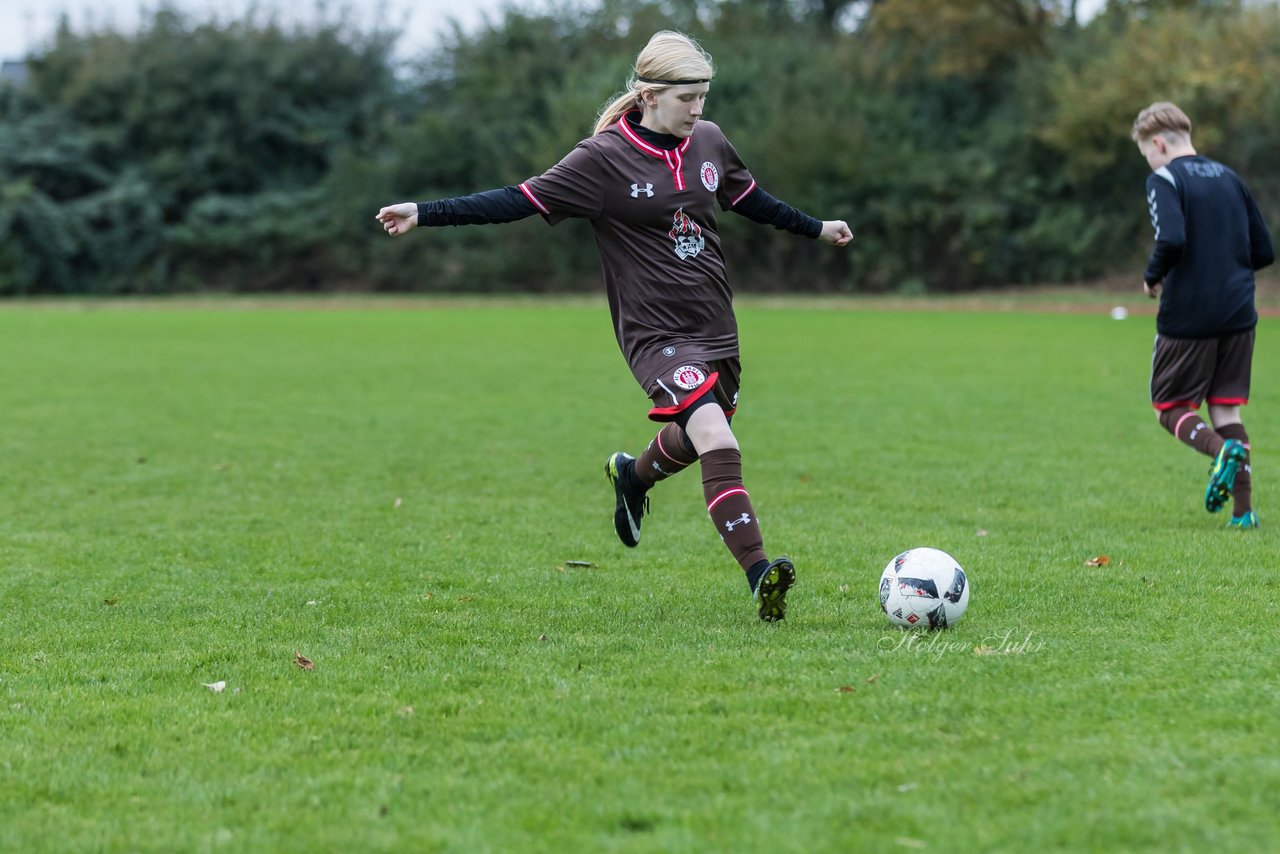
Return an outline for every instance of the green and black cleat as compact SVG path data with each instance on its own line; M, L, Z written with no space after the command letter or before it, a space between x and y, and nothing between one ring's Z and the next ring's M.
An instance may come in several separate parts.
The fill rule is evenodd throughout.
M785 619L786 609L786 594L795 582L795 570L791 561L784 557L771 561L757 584L753 595L758 605L760 619L767 622L773 622Z
M1228 438L1224 443L1216 457L1210 470L1210 478L1205 494L1205 507L1208 512L1215 513L1221 510L1232 493L1238 470L1248 459L1248 450L1242 441Z
M614 452L607 460L604 467L606 475L614 488L616 501L614 519L615 530L620 540L625 546L633 548L639 544L641 521L648 508L647 490L637 480L634 473L635 458L623 452Z

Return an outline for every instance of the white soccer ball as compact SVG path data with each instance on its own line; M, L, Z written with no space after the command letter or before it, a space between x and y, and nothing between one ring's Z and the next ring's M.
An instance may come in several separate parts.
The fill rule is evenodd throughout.
M892 624L905 627L945 628L958 622L966 611L971 591L966 574L951 555L937 549L921 547L902 552L887 564L880 579L879 596L882 609Z

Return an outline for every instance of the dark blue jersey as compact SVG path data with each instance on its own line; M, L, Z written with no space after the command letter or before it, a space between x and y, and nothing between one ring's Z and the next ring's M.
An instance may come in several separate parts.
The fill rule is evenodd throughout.
M1273 262L1275 255L1269 232L1244 182L1228 167L1200 155L1181 156L1153 172L1146 181L1147 197L1156 243L1143 277L1150 284L1163 281L1157 324L1159 334L1179 338L1210 338L1252 329L1258 321L1254 305L1255 271Z

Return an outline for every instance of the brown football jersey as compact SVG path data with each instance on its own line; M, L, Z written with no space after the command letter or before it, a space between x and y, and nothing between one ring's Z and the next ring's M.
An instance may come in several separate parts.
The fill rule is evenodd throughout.
M729 210L755 189L755 181L721 130L709 121L698 121L691 136L673 150L662 150L641 139L625 118L604 131L579 143L562 161L543 174L528 180L519 187L552 226L571 216L590 220L598 245L616 337L631 370L643 388L668 368L673 353L690 361L709 361L738 355L738 333L717 230L717 209Z

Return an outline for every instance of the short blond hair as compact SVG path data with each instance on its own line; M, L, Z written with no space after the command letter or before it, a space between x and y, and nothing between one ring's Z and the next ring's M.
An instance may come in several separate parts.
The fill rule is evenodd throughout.
M1189 139L1191 134L1192 126L1190 119L1180 108L1171 102L1155 102L1141 111L1133 123L1131 137L1134 141L1141 142L1160 135Z

